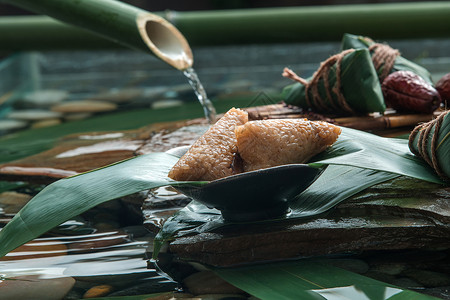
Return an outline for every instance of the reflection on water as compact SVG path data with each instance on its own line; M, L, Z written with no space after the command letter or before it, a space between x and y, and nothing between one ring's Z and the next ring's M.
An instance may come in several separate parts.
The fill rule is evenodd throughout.
M331 300L355 299L362 300L386 300L404 291L396 288L378 286L375 285L371 286L357 286L359 287L352 286L340 287L324 289L316 290L310 290L324 297L324 299Z
M69 281L69 289L73 286L71 293L81 297L90 288L105 284L109 285L114 292L126 294L134 294L126 291L140 285L139 290L144 294L165 291L172 291L176 288L177 284L150 265L149 269L146 259L146 249L151 248L152 234L147 234L139 238L133 238L132 235L122 230L67 236L46 237L37 239L20 247L0 260L0 279L19 279L17 280L0 280L0 300L2 292L11 295L11 284L16 290L12 295L22 297L21 287L28 289L42 289L34 286L39 284L48 285L48 289L60 278L75 278L74 283ZM65 223L65 228L69 225L76 226L77 220L69 224ZM34 283L33 288L29 286L30 282Z

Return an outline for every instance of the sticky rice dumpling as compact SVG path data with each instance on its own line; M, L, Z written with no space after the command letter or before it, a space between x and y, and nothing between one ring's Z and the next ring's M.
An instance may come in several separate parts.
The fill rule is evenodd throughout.
M181 181L212 180L232 175L236 173L232 167L237 151L235 131L235 126L245 124L248 120L248 114L243 110L232 108L221 118L203 135L195 142L185 155L181 157L171 170L168 175L172 179Z
M340 128L330 123L319 121L309 121L305 119L271 119L273 120L251 121L241 126L237 126L235 130L236 134L238 152L243 161L244 171L249 171L281 165L293 163L302 163L306 162L315 155L323 151L335 142L341 132Z

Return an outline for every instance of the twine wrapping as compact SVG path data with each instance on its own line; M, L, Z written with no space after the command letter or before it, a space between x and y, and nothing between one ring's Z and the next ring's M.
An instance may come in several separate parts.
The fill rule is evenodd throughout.
M382 84L385 78L389 75L394 66L396 58L400 56L400 52L396 49L392 48L388 45L380 43L375 43L371 38L366 37L362 38L367 42L372 43L368 48L372 55L372 61L375 68L377 70L379 79ZM379 71L382 69L382 72Z
M394 49L387 45L378 43L374 43L369 47L369 51L373 52L372 57L372 61L376 70L381 73L378 74L380 82L383 82L385 78L389 75L394 66L396 58L401 54L398 50Z
M284 68L282 75L300 83L305 86L305 98L308 106L319 111L332 111L330 107L335 110L343 111L354 114L354 110L348 104L341 90L341 64L344 57L355 50L353 49L348 49L325 60L314 74L309 82L296 74L290 68ZM330 69L336 64L336 81L333 87L330 89L329 80ZM321 97L318 89L319 81L322 80L324 85L327 101ZM330 92L333 92L338 100L336 104Z
M438 161L437 154L436 154L439 131L446 115L450 114L450 110L447 110L439 115L439 117L429 122L421 124L415 127L411 133L409 137L409 142L408 144L411 152L416 155L422 157L436 172L439 176L445 180L449 181L450 179L442 170ZM419 133L417 144L417 151L414 146L414 141L417 135ZM430 132L434 127L434 131L430 142L429 136ZM429 143L430 145L430 156L427 150Z

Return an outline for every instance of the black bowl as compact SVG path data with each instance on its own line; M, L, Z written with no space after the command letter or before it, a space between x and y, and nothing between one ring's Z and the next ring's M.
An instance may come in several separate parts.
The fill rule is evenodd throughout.
M314 168L304 164L288 164L234 175L212 181L207 184L200 186L187 184L175 186L177 190L210 208L215 208L221 211L223 218L228 221L239 222L261 220L280 217L289 212L289 208L288 201L302 192L318 178L324 169Z

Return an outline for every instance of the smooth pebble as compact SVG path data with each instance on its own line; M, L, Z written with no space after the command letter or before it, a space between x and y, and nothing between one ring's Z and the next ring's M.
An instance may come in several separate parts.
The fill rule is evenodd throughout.
M28 300L60 300L71 290L75 283L75 279L71 277L65 277L48 279L44 279L37 275L29 275L27 276L20 276L13 278L15 280L8 280L0 281L0 300L9 300L13 299Z
M38 109L28 109L26 110L17 110L13 111L8 114L8 118L21 120L26 121L35 121L58 118L62 116L61 113L53 111Z
M63 103L58 105L52 106L51 110L56 112L67 113L87 113L112 111L118 109L116 104L103 101L81 100L79 101L72 101Z

